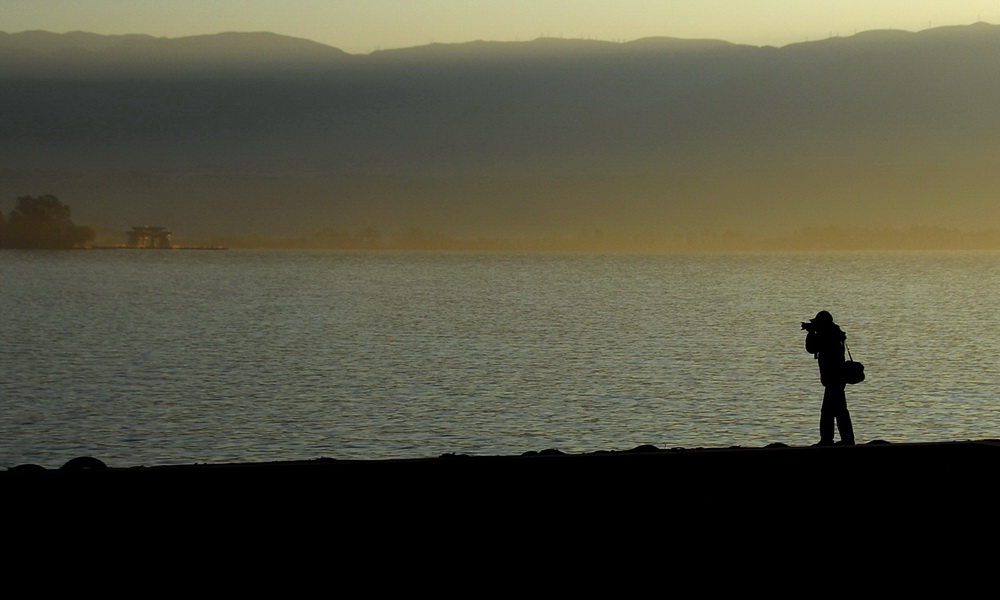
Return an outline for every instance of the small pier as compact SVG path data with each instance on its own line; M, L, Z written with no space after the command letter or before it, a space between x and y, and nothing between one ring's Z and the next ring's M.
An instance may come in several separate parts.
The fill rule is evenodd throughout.
M172 232L168 231L164 227L134 226L131 231L127 232L128 236L128 241L125 247L137 249L174 249L175 247L171 240Z
M164 227L134 226L131 231L126 232L129 241L123 246L115 246L115 248L136 249L163 249L186 250L226 250L224 246L180 246L173 243L172 238L173 234Z

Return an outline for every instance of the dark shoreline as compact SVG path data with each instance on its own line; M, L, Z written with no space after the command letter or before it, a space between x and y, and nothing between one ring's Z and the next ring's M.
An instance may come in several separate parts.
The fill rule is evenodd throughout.
M292 547L313 547L303 541L319 539L375 557L394 550L409 561L436 560L473 548L503 553L536 552L541 561L556 546L566 555L627 556L639 548L713 553L714 559L743 561L766 557L781 547L804 559L834 549L904 540L953 544L994 535L994 474L1000 461L1000 439L927 443L870 443L856 446L659 449L644 446L633 450L579 454L540 452L517 456L443 456L435 458L374 460L316 460L92 469L46 469L28 465L0 471L0 487L10 530L33 540L62 539L69 535L121 551L120 540L156 533L162 540L205 540L237 550L259 544L266 534L290 541ZM420 552L429 544L438 546L438 553Z
M630 450L569 454L551 450L504 456L476 456L447 454L433 458L366 460L321 458L311 460L244 463L199 463L183 465L120 467L110 468L94 458L80 457L56 469L24 464L0 472L0 484L30 486L34 483L127 484L211 485L215 482L268 481L319 483L333 478L340 482L410 478L432 482L444 488L469 481L526 482L543 486L554 477L562 482L611 480L630 475L657 476L682 484L694 480L726 478L730 481L753 479L779 485L783 478L793 475L799 484L826 477L830 470L844 472L857 479L867 478L874 482L888 475L919 475L929 481L952 477L971 469L991 469L1000 462L1000 440L894 443L875 441L854 446L816 446L794 447L777 444L762 448L684 448L662 449L645 445Z

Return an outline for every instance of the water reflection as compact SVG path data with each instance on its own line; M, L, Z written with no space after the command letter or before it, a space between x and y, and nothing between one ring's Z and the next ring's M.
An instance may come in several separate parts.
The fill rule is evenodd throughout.
M67 252L2 254L0 264L4 293L0 314L5 326L0 392L6 400L0 427L0 462L58 465L79 454L92 454L113 465L284 459L432 456L444 453L505 454L555 447L570 452L628 448L647 443L667 448L814 442L818 410L815 365L803 358L799 325L803 311L834 308L851 336L851 349L867 366L868 381L849 391L859 442L875 438L903 441L1000 437L994 398L1000 378L994 352L1000 332L984 301L998 285L995 254L608 255L436 254L229 251L208 253Z

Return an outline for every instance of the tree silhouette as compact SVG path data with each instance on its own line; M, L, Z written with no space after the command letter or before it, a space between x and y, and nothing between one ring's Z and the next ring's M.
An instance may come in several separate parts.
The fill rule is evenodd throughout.
M37 197L29 196L19 197L5 224L0 219L0 247L17 248L70 248L84 245L95 237L95 233L91 227L73 225L71 218L71 209L52 194Z

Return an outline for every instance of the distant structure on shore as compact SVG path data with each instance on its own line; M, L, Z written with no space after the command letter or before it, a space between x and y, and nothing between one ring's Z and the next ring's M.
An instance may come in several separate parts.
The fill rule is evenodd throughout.
M128 234L128 238L127 247L141 249L172 249L174 247L171 241L172 232L168 231L162 227L134 226Z

